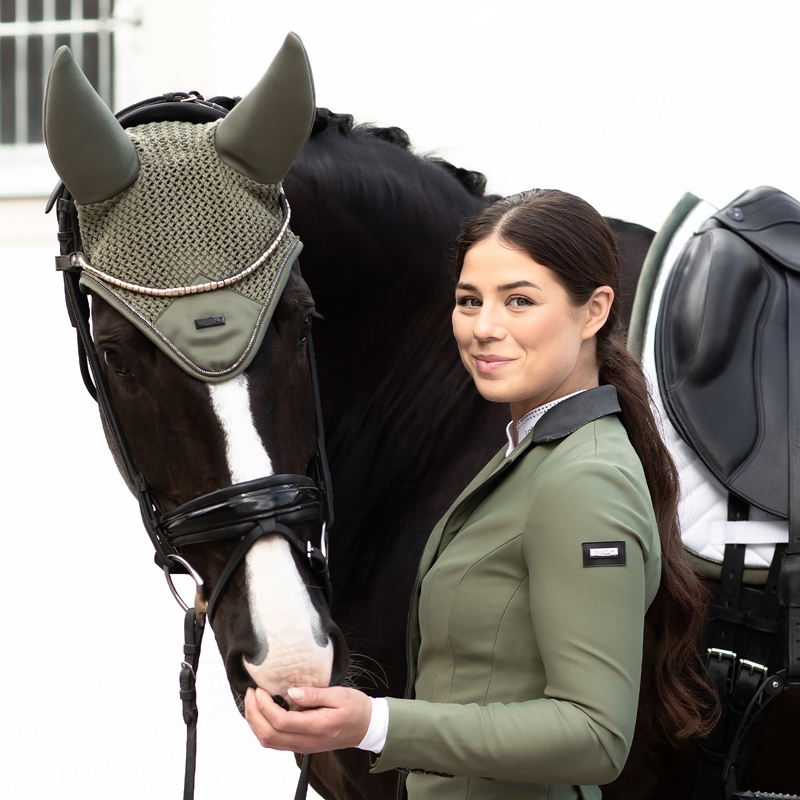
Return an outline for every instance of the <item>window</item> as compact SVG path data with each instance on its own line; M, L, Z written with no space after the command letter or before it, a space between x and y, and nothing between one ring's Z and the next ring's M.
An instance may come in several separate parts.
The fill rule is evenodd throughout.
M55 49L67 44L89 80L110 108L114 108L114 43L113 0L0 0L0 146L42 143L42 106L46 77Z

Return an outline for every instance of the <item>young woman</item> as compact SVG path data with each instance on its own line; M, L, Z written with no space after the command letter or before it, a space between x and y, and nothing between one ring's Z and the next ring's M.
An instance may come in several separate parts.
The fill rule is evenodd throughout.
M485 399L510 404L508 443L473 480L433 531L422 560L411 618L409 699L372 699L352 689L299 687L288 694L300 712L281 709L261 690L247 692L246 717L262 745L301 753L356 746L375 752L374 771L397 768L410 773L405 784L409 800L511 798L562 800L599 798L597 785L613 781L623 767L631 744L639 696L645 612L655 635L653 712L665 733L675 740L708 731L702 697L707 690L695 649L702 623L702 590L682 555L676 519L677 483L674 467L657 431L640 368L623 346L616 295L619 267L614 237L603 218L583 200L563 192L534 190L495 203L474 217L461 235L453 328L463 362Z

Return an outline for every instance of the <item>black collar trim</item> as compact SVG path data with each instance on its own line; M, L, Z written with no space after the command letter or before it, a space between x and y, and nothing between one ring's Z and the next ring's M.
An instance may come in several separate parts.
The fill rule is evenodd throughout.
M566 437L585 425L604 416L621 413L616 387L612 385L602 385L567 398L550 409L539 420L532 431L532 444L549 442Z

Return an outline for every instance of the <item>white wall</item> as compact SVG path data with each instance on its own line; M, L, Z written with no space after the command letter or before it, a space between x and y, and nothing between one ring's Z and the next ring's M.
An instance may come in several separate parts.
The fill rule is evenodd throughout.
M243 94L258 79L288 29L301 33L313 62L320 106L407 129L416 146L487 174L491 191L505 193L536 185L562 187L585 196L603 212L657 227L685 189L721 205L748 187L770 182L800 197L800 175L795 154L798 114L795 94L800 7L794 0L648 3L641 0L552 0L376 3L372 0L261 2L242 0L120 0L121 9L141 23L131 28L118 91L119 104L172 89L198 89L206 94ZM76 370L75 345L52 260L56 251L55 220L42 216L43 198L0 202L0 261L3 267L2 474L4 525L3 572L4 625L0 669L0 796L23 800L46 798L176 798L181 785L183 736L177 687L182 615L164 587L134 505L111 463L94 409ZM252 797L280 800L293 796L294 767L261 751L232 705L210 637L201 674L198 799Z
M723 205L747 188L768 182L800 197L800 161L795 154L800 115L796 86L800 5L792 0L672 0L663 3L644 0L497 0L493 2L411 1L381 4L366 0L264 3L232 0L212 6L211 25L217 44L212 50L212 91L239 92L253 84L288 29L302 35L315 70L318 104L356 117L406 128L418 150L435 150L459 166L484 171L494 192L505 194L535 186L562 188L584 196L604 213L657 228L686 190Z

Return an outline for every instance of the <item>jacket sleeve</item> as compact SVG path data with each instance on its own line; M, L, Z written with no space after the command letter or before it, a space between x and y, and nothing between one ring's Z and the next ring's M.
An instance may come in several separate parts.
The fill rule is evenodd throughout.
M461 705L389 698L388 739L373 771L400 768L445 774L547 783L600 784L612 781L623 768L632 739L638 701L642 651L643 621L646 608L645 564L657 542L649 494L615 466L596 461L565 466L547 476L533 492L523 542L523 552L529 575L530 613L546 676L545 696L520 702ZM625 550L625 566L584 567L583 544L590 542L622 542Z

